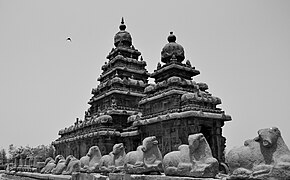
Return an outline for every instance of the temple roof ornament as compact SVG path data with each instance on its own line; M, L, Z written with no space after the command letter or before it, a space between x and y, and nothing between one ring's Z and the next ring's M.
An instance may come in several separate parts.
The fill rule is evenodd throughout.
M161 52L161 61L164 63L168 63L172 61L173 60L181 63L185 58L184 53L184 48L179 44L175 42L176 40L176 36L172 33L174 32L170 32L170 34L167 39L169 43L166 44L163 48Z
M132 38L129 32L125 31L126 27L125 23L124 25L124 20L122 16L121 25L119 27L120 31L117 33L116 34L114 38L114 45L117 47L121 46L130 47L132 44Z

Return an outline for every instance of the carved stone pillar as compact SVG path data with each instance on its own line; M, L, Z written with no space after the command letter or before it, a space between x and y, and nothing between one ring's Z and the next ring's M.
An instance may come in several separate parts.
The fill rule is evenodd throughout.
M214 134L216 143L216 147L218 148L216 152L217 152L217 159L220 161L224 162L225 159L224 158L225 142L225 140L223 136L222 137L222 133L221 122L219 121L216 122L216 127L214 129Z
M35 156L33 159L33 167L37 167L37 162L40 162L41 161L41 157L39 156Z
M14 162L15 166L18 167L19 165L20 157L15 157Z

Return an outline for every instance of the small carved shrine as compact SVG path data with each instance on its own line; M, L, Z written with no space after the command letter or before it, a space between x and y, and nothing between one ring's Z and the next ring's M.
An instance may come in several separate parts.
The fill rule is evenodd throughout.
M157 69L150 75L145 68L146 64L142 57L140 52L132 45L132 38L129 32L125 31L126 27L122 18L120 30L114 37L114 47L107 57L108 61L102 67L103 72L97 80L101 82L97 87L92 89L92 97L88 102L90 106L83 120L78 120L71 126L59 131L60 138L53 142L56 149L56 154L60 154L64 156L72 155L79 158L85 155L90 147L95 145L99 146L102 156L112 151L113 144L123 143L125 148L126 152L132 151L142 144L142 139L151 136L156 136L159 143L159 148L163 156L167 153L176 150L182 144L188 143L187 139L190 134L203 133L208 142L214 157L220 161L224 162L224 157L225 139L222 135L222 128L225 121L230 121L232 118L216 106L221 104L221 99L213 96L207 91L208 87L206 83L196 83L192 78L201 73L191 65L189 60L183 63L185 57L183 47L175 42L177 37L171 33L168 38L169 43L164 46L161 53L161 62L164 64L158 63ZM148 77L155 78L155 84L148 84Z

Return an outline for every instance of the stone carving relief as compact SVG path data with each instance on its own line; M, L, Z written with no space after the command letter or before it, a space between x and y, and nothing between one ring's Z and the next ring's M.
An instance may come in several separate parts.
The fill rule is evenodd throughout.
M64 175L70 175L74 172L79 172L80 170L80 160L79 160L72 155L69 155L66 159L65 166L66 164L66 169L61 173Z
M100 150L98 146L92 146L89 150L86 156L83 156L80 160L80 171L83 172L99 172L99 166L100 160L102 156Z
M197 134L189 135L188 140L189 145L180 145L177 151L173 151L165 155L163 161L163 165L165 174L171 176L178 176L201 177L215 177L219 170L219 165L217 159L213 158L211 150L207 142L205 137L200 133Z
M58 175L63 173L62 172L65 170L66 167L66 163L65 165L66 161L65 158L61 155L57 155L59 156L56 156L56 162L55 160L56 166L52 169L51 173L54 174Z
M229 166L229 169L231 174L230 179L248 178L257 179L290 179L290 152L282 137L279 129L275 127L272 128L260 129L258 132L258 137L250 140L246 140L243 146L234 148L229 151L226 155L226 161Z
M56 166L55 160L52 158L50 157L45 160L45 164L44 168L41 169L40 173L44 173L47 174L51 173L52 169Z
M125 157L126 157L125 149L123 143L118 143L113 146L113 151L108 154L109 155L102 156L101 160L100 161L100 171L103 172L107 173L110 172L119 172L124 170Z
M125 160L125 165L124 165L126 173L133 174L141 174L148 173L159 174L163 171L162 166L162 156L160 151L158 147L158 142L155 136L151 136L144 139L141 146L138 147L136 151L132 151L128 153L127 154Z

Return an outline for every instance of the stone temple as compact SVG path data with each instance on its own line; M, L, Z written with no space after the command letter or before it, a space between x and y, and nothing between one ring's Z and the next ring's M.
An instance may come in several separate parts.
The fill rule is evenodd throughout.
M161 52L161 59L153 73L149 73L146 69L146 63L141 54L132 44L132 38L129 32L126 31L126 26L122 20L119 30L114 37L114 46L107 57L108 61L102 66L102 73L98 79L100 82L98 86L92 89L92 97L88 103L90 106L86 112L83 120L77 119L74 124L59 131L60 137L52 143L56 149L56 154L60 154L66 157L71 154L78 158L85 155L90 147L96 145L100 148L102 155L107 154L112 151L113 144L123 142L126 148L126 152L134 150L141 144L143 139L149 136L155 136L159 142L159 148L163 155L177 149L179 145L187 143L187 139L189 134L203 133L207 140L213 152L213 156L223 163L224 161L225 137L222 136L222 129L225 121L230 121L231 117L217 107L221 103L221 99L208 92L208 85L205 83L196 83L193 78L201 73L191 65L190 60L185 60L185 54L184 49L180 44L176 43L176 36L171 32L168 38L168 42L163 48ZM155 79L155 84L148 84L148 77Z

